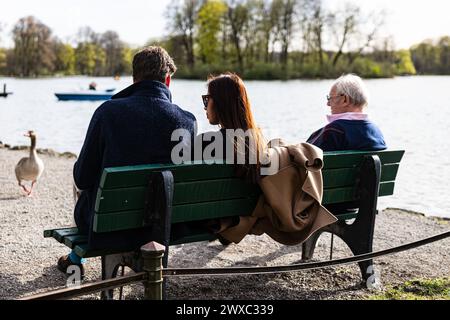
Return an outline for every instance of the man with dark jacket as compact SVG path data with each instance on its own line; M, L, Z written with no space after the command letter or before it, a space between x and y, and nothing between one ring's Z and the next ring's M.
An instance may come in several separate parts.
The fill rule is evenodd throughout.
M176 72L176 67L172 59L164 49L159 47L149 47L142 50L135 55L133 61L133 84L117 94L111 100L104 103L97 109L92 117L82 149L74 167L73 173L76 186L82 191L76 205L74 214L76 224L80 231L88 235L90 248L117 248L134 246L138 247L148 241L148 232L126 231L111 233L105 235L92 232L95 200L101 176L104 168L122 166L171 162L171 152L176 143L171 141L173 130L182 129L189 131L194 137L195 116L172 103L171 93L169 89L172 74ZM83 273L81 259L72 250L72 254L61 257L58 262L58 268L65 273L69 265L78 265Z

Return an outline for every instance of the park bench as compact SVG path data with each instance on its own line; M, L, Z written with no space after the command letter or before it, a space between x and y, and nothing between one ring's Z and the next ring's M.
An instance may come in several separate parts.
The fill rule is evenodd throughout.
M178 165L150 165L110 168L104 169L96 199L93 231L97 233L105 233L129 229L150 228L151 238L167 247L163 265L167 268L168 246L194 242L215 240L217 236L207 231L205 226L208 220L218 218L247 215L251 214L261 193L259 187L234 176L234 169L232 165L195 163ZM317 232L302 245L302 260L312 259L316 243L321 233L329 232L338 236L346 243L355 255L372 252L372 248L378 196L388 196L393 194L396 176L405 151L357 152L325 152L323 172L324 190L322 203L326 206L342 204L359 209L352 212L333 212L339 221ZM109 279L116 276L119 266L126 265L138 272L142 267L142 260L138 248L121 248L120 250L108 248L90 250L87 237L79 233L77 228L62 228L44 231L44 237L52 238L72 249L83 258L102 257L102 279ZM372 260L359 263L363 280L367 280L374 272ZM112 298L112 290L102 293L104 298Z

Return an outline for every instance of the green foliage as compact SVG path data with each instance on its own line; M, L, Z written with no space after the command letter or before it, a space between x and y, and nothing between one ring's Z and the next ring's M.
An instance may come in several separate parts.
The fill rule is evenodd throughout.
M430 41L425 41L411 48L411 53L413 62L418 73L423 74L441 74L450 73L450 69L448 70L442 69L441 62L444 58L441 53L442 48L436 46Z
M56 54L55 69L54 69L56 73L61 73L65 75L71 75L75 74L75 67L76 57L74 48L69 44L65 44L59 43L56 45L55 52Z
M254 80L265 80L282 79L286 79L290 77L282 70L282 68L280 65L267 63L261 62L263 63L256 63L251 69L247 69L244 74L245 79Z
M408 50L401 50L396 53L396 71L395 73L399 75L414 75L416 74L416 70L413 62L411 56L411 52Z
M96 58L95 54L96 54L95 46L90 43L79 43L75 51L76 55L76 67L77 71L81 74L88 75L93 75L95 70L96 64Z
M0 74L5 74L7 62L6 50L1 48L0 49Z
M370 297L371 300L450 300L450 278L439 278L435 279L426 279L409 281L401 285L389 288L384 293Z
M218 35L220 31L222 20L227 9L226 4L221 0L207 0L199 10L197 22L198 28L197 42L198 46L198 53L203 63L212 64L217 63L220 46Z
M174 76L178 78L189 79L200 79L205 80L211 75L217 75L229 71L233 71L235 70L232 66L228 65L223 65L219 64L211 65L207 64L197 63L194 68L189 68L185 66L181 65L179 70Z
M118 73L114 75L127 74L131 74L132 72L132 65L133 57L135 53L131 48L125 46L122 50L121 53L121 65L120 63L121 68L119 72Z
M365 78L379 78L383 76L382 70L382 66L379 64L367 58L363 57L360 57L356 58L352 66L350 66L350 72L355 73Z
M52 47L52 36L50 28L32 16L28 16L20 19L14 26L12 31L14 46L14 56L12 68L15 74L26 77L50 74L52 73L54 64L55 56Z
M321 0L173 0L167 10L169 36L147 43L165 47L178 66L177 78L204 79L210 74L234 70L249 79L335 78L344 73L354 72L366 78L392 77L398 75L431 74L450 74L450 36L442 37L436 41L426 40L408 50L394 51L387 40L381 50L371 46L377 32L368 33L370 22L365 23L365 29L361 24L367 18L356 4L344 13L326 8ZM134 50L122 41L114 30L98 34L88 27L80 28L75 46L62 42L52 35L52 30L33 16L21 18L14 26L12 33L14 48L0 50L0 73L16 76L32 76L58 74L68 75L81 74L96 76L111 76L131 73ZM330 52L323 48L334 48Z

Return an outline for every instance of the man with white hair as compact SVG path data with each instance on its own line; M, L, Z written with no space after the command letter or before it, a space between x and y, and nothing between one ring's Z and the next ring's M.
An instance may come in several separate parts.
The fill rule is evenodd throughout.
M327 98L329 107L331 108L331 115L327 115L329 124L313 133L307 141L325 151L359 150L366 151L377 151L387 149L382 132L374 123L370 121L365 111L368 104L369 96L367 88L359 76L352 74L348 74L342 76L335 81Z

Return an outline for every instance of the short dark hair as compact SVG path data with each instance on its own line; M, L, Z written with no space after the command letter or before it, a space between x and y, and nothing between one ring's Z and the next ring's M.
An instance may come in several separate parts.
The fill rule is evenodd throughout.
M133 61L133 78L135 82L146 80L153 80L158 81L164 83L165 79L168 74L172 74L176 72L177 68L173 60L167 52L163 47L151 46L145 48L141 50L134 56Z

